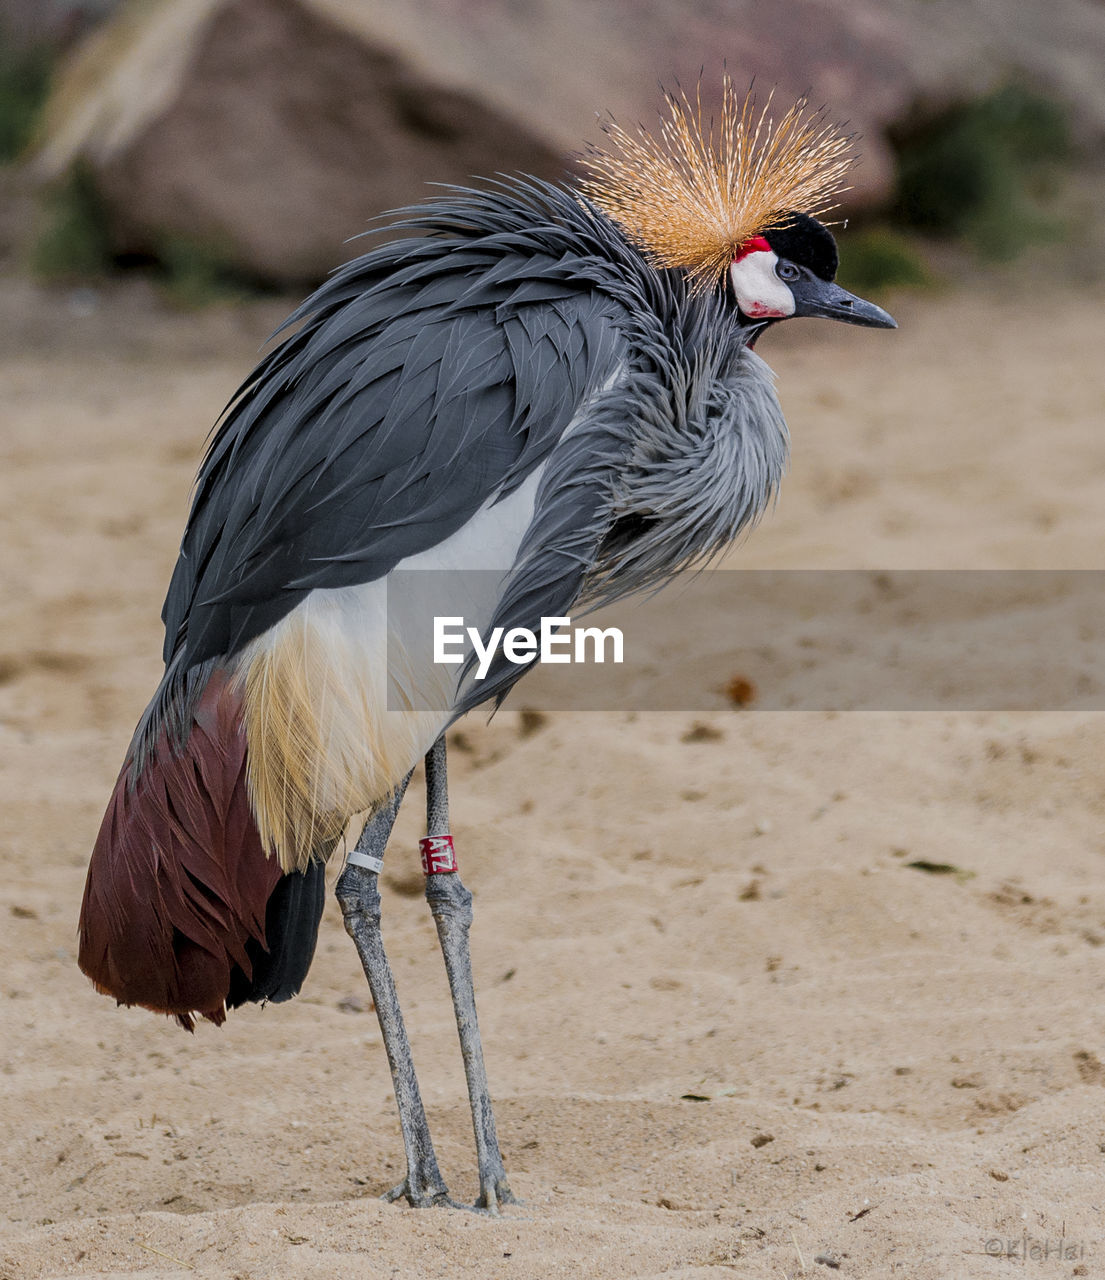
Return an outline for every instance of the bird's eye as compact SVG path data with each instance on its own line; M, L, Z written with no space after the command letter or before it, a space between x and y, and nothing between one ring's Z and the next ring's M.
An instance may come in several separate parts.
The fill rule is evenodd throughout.
M795 281L800 277L801 273L800 268L791 262L783 260L778 263L776 267L776 274L782 281Z

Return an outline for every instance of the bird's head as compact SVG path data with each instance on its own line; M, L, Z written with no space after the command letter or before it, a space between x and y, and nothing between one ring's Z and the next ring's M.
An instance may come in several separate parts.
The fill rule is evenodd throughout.
M728 271L726 290L748 324L765 324L792 317L811 316L828 318L867 327L896 328L896 322L885 310L844 290L834 282L839 260L835 239L825 225L804 213L790 213L779 227L746 240L736 251Z
M759 108L750 94L741 99L726 75L720 117L707 117L698 96L693 101L684 94L667 94L667 114L655 136L640 127L634 134L611 122L604 126L611 146L593 149L583 158L589 172L582 185L584 193L609 216L655 268L684 272L692 293L724 292L747 326L756 328L793 316L821 316L866 326L894 328L896 324L883 309L852 295L835 283L838 258L834 236L813 214L830 209L854 160L850 138L800 101L774 119L771 97Z

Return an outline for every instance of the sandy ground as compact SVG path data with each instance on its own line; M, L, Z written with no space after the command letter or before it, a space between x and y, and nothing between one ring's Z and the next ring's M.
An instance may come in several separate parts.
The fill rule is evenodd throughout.
M355 955L331 902L306 990L292 1005L244 1011L195 1035L96 996L75 967L75 924L87 853L133 724L159 675L159 610L205 431L251 361L274 311L173 316L141 292L101 300L44 298L11 280L0 287L0 1114L0 1276L10 1280L77 1275L228 1278L654 1276L1002 1277L1028 1248L1031 1274L1100 1275L1105 1264L1105 886L1105 719L1090 713L568 713L467 724L453 754L454 819L464 874L478 900L474 954L485 1042L507 1167L525 1204L496 1220L459 1211L416 1213L376 1197L402 1174L402 1153L384 1056ZM1105 387L1101 375L1101 293L1051 292L1043 303L993 289L900 302L896 336L810 323L766 341L793 431L794 461L779 508L742 550L739 563L761 567L1098 567L1105 534ZM416 871L417 799L402 815L386 873L385 926L442 1164L457 1196L475 1195L469 1118L444 976ZM925 875L914 861L952 864L959 874Z

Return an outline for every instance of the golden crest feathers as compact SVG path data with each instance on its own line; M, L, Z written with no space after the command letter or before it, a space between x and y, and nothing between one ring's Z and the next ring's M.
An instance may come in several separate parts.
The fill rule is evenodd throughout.
M740 100L728 75L724 77L720 124L704 120L700 85L693 102L683 93L668 93L657 136L639 126L635 134L610 121L604 128L610 142L609 149L594 147L581 159L589 173L579 184L582 192L615 221L655 267L685 269L695 290L712 287L747 239L784 224L788 213L799 211L815 216L831 209L852 163L851 138L800 99L776 120L770 114L774 90L760 110L750 92Z

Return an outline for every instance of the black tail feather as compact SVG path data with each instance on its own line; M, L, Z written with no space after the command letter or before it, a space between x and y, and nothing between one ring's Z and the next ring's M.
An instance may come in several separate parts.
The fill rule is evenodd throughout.
M315 950L320 922L325 903L325 865L313 860L306 871L289 873L282 876L268 900L265 927L266 947L251 938L246 944L252 971L251 978L239 967L233 968L227 1003L228 1008L235 1008L247 1002L285 1002L297 995L308 972Z

